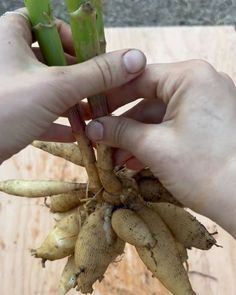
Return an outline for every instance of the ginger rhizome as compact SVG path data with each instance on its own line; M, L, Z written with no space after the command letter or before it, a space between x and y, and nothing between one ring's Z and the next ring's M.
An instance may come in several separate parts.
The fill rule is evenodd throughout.
M59 284L59 293L66 294L72 287L85 294L93 292L93 284L97 281L102 281L109 265L115 261L119 255L123 254L127 242L136 248L140 258L153 275L174 295L194 295L184 264L189 260L187 251L193 247L208 251L217 242L202 224L186 210L182 204L171 195L153 175L148 168L138 173L131 173L126 169L115 169L112 159L112 149L100 143L94 148L85 133L86 124L79 104L69 109L69 121L77 142L73 144L35 141L31 145L55 156L63 158L77 165L85 167L88 175L88 183L72 183L57 181L41 181L11 180L0 182L0 191L17 196L32 198L40 197L47 198L45 203L53 214L55 222L54 228L46 235L42 245L32 251L32 255L46 262L69 257L62 274ZM105 52L106 46L103 21L102 4L101 0L65 0L69 16L77 61L80 63ZM66 61L62 46L49 0L25 0L34 33L46 62L50 66L66 66ZM93 119L109 114L106 98L103 93L87 98Z
M217 243L212 234L171 195L151 173L148 168L138 173L132 173L124 168L113 173L122 185L122 193L118 195L113 195L104 190L94 193L87 183L73 183L53 181L35 181L13 180L0 182L0 190L4 192L30 198L41 197L47 197L47 206L54 215L55 225L45 238L41 246L32 251L32 255L42 259L43 263L67 257L69 258L62 273L58 288L61 294L66 294L70 289L75 288L85 294L93 292L93 285L97 280L102 281L108 267L112 263L123 253L126 243L133 245L145 265L152 273L168 290L177 295L188 294L195 294L191 287L188 277L187 271L184 266L188 259L188 252L192 247L204 250L208 250ZM58 157L63 155L66 145L68 150L67 154L73 154L74 146L70 144L63 144L62 151L56 147ZM46 152L54 153L55 143L46 143L48 147ZM147 198L145 198L145 191L142 184L152 182L152 187L147 188ZM45 144L37 142L37 146L45 151Z

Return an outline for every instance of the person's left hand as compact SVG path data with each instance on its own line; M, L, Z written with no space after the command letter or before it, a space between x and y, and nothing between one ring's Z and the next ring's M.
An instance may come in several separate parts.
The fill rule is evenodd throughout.
M32 48L32 36L30 24L26 17L21 15L27 12L23 9L16 12L6 14L0 18L0 79L1 83L0 92L0 163L30 144L35 139L39 139L53 141L75 141L70 128L52 123L59 117L65 114L70 108L78 103L85 98L120 86L132 80L142 73L146 64L146 58L139 50L123 50L99 56L87 62L77 65L72 65L75 61L74 53L71 34L69 26L58 20L57 25L69 66L63 67L49 67L44 64L40 50Z

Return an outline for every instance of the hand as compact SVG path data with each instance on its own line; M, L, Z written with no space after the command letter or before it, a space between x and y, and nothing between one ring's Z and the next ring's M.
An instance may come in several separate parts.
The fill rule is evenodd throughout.
M59 141L74 141L70 128L64 126L53 124L56 119L67 112L69 108L80 102L84 98L119 86L128 82L136 77L144 70L146 63L145 57L139 50L124 50L101 56L80 65L73 65L66 67L49 67L44 64L39 49L32 49L32 37L30 24L24 16L16 13L5 14L0 19L0 79L1 83L0 92L0 163L11 156L16 153L29 144L35 139L39 139ZM69 27L61 21L56 21L61 37L66 56L69 64L75 63L75 59L73 56L73 48L71 35ZM24 8L20 13L26 14Z
M88 136L94 141L101 142L120 149L116 155L118 162L128 161L129 166L137 166L137 160L150 168L154 174L172 194L188 207L216 221L236 237L236 224L235 220L236 206L236 138L235 134L236 118L236 89L234 83L226 74L218 73L212 66L205 62L196 60L173 64L150 65L141 76L115 92L110 96L109 103L111 111L126 103L141 97L145 98L139 105L129 111L121 117L107 117L91 122L87 129ZM124 150L129 152L129 157ZM134 157L130 159L131 153ZM122 100L118 99L122 96Z

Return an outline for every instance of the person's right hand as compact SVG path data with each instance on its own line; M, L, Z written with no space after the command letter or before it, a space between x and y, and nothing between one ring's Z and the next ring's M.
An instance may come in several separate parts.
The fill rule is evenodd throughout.
M146 98L143 102L120 117L104 117L90 123L87 129L87 134L92 140L110 145L121 149L118 154L119 162L126 161L130 167L135 166L138 162L133 158L128 160L124 156L123 150L127 151L142 163L150 168L154 174L170 192L188 207L210 218L221 225L236 237L236 137L235 133L236 119L236 89L232 80L225 74L217 72L212 66L205 62L197 60L173 64L163 64L149 66L143 75L115 92L109 98L110 110L114 109L140 97Z

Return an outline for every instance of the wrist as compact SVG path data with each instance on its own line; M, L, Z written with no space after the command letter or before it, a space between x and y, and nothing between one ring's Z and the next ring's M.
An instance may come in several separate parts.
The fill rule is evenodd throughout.
M236 187L235 183L236 177L236 159L231 159L222 168L218 174L213 177L206 190L207 194L201 194L205 196L203 201L204 207L202 214L210 218L221 226L227 231L236 239Z

